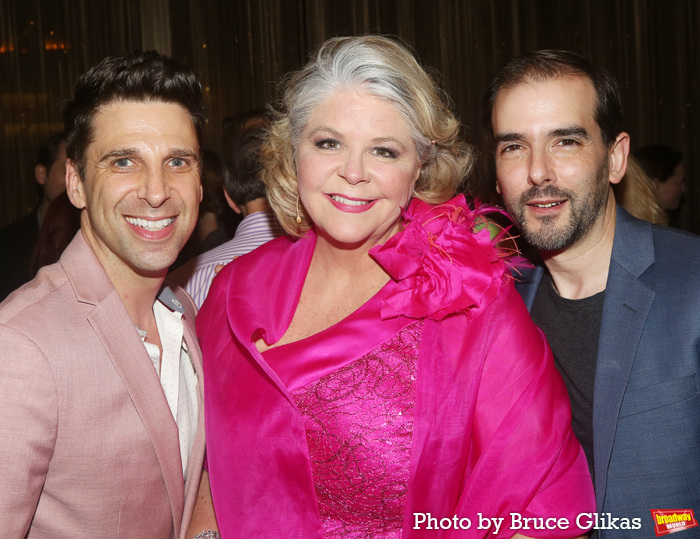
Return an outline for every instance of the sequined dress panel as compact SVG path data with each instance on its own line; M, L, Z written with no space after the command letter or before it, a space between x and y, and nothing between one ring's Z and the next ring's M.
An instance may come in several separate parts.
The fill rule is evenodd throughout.
M290 393L301 413L305 427L315 489L324 537L381 538L400 537L406 502L414 412L416 367L423 322L419 321L403 329L389 340L362 357Z

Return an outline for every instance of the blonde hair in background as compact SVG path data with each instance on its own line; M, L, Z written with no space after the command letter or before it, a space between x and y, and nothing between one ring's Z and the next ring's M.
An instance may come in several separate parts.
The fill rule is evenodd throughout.
M656 188L652 179L648 177L636 159L631 154L628 158L627 170L621 182L613 185L616 201L630 214L638 218L655 224L668 225L668 217L657 202Z
M297 180L294 154L302 133L314 111L334 94L340 91L364 91L385 101L396 109L406 121L422 165L415 189L415 196L429 203L442 203L455 195L459 185L470 173L475 159L474 150L460 138L458 122L448 107L448 99L405 46L387 37L368 35L369 36L332 38L324 42L306 66L282 80L283 96L273 112L273 121L262 149L263 168L262 179L266 186L268 199L279 221L290 235L300 236L310 228L312 224L298 199Z

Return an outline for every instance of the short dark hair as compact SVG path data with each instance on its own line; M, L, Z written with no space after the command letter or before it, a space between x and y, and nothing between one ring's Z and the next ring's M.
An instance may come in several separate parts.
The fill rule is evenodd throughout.
M263 109L256 109L225 117L222 121L222 127L223 149L225 154L227 149L233 144L236 144L230 140L236 138L247 129L258 125L267 124L269 121L267 112Z
M579 76L587 78L595 89L597 100L594 117L601 130L603 141L610 148L621 132L624 115L619 87L616 80L608 71L596 66L580 55L570 51L549 49L531 52L511 60L501 68L487 89L484 98L484 110L483 123L492 143L493 141L492 112L498 93L503 89L511 88L526 81L543 81L566 76Z
M204 123L202 88L195 75L190 71L183 68L175 61L154 51L135 51L119 57L106 57L82 75L75 85L74 98L64 106L63 115L67 137L66 148L68 158L75 162L81 177L84 177L85 157L86 151L94 136L92 121L98 108L116 101L135 101L139 102L156 101L179 104L188 111L193 122L200 149L202 145L202 134Z
M44 166L48 171L56 160L58 159L59 150L62 143L65 143L66 139L66 135L62 132L58 132L53 134L39 146L37 153L36 164Z
M225 177L224 186L230 198L239 206L243 205L256 199L266 197L266 191L265 186L261 178L261 174L263 166L260 151L265 137L266 129L266 124L261 124L243 129L237 138L232 137L225 149L225 157L227 172Z
M651 178L663 183L667 181L674 173L677 166L682 162L683 158L681 153L667 146L652 144L640 148L633 152L633 154L646 174Z

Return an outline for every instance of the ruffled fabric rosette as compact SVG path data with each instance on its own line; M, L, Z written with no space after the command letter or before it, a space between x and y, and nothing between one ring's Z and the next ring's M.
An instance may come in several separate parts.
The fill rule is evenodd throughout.
M428 318L439 320L449 315L462 312L472 319L497 297L500 289L511 277L509 269L523 265L524 260L495 246L509 237L504 229L492 239L485 214L503 211L477 202L475 209L469 208L462 194L445 203L435 206L414 198L403 213L404 228L385 243L371 249L370 254L389 274L397 284L382 301L381 319L393 318L401 315L417 319Z

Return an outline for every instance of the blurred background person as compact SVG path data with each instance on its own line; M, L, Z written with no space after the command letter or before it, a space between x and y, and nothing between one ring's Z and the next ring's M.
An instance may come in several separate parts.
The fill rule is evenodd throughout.
M210 198L211 202L205 207L200 207L200 215L210 207L217 213L218 229L203 240L198 254L206 252L232 239L244 216L231 203L231 199L227 194L231 171L236 169L237 165L232 161L235 157L237 150L241 144L241 139L248 130L266 125L265 113L261 108L242 113L225 117L222 122L222 139L221 157L216 153L216 171L212 170L210 175L205 171L204 185L205 193L208 189L212 194ZM206 176L209 176L214 181L209 181ZM205 169L207 165L207 160L205 155Z
M656 187L657 200L662 209L668 213L672 225L675 220L677 211L681 205L686 188L685 179L685 170L682 154L668 146L656 144L651 144L639 148L632 153L646 174L652 179Z
M39 230L50 204L57 196L65 191L66 156L65 133L54 133L38 149L34 175L40 194L40 199L35 211L0 230L0 301L21 285L29 281L33 276L31 267L32 259L39 235Z
M30 267L32 279L40 268L58 261L63 251L68 245L80 228L80 210L71 203L68 194L64 191L55 198L49 206L40 228Z
M257 109L224 118L222 122L222 141L223 159L216 151L209 149L203 151L202 181L204 197L200 205L197 228L171 268L171 273L199 255L225 243L233 238L236 230L242 219L241 214L235 211L226 200L224 184L227 166L225 162L230 160L232 153L240 145L240 138L247 129L265 124L264 111Z
M66 183L65 176L67 155L66 157L66 138L65 134L61 132L53 135L39 148L37 156L37 162L34 173L36 182L40 186L41 196L41 200L37 211L39 224L41 223L48 209L48 207L55 198L66 190Z
M654 182L645 172L634 157L630 155L628 159L626 172L622 180L612 186L616 201L633 216L655 224L668 225L668 217L657 201L657 190Z
M204 196L200 206L198 223L195 231L199 245L198 254L203 253L220 245L231 239L235 230L235 224L231 229L230 224L231 219L225 218L234 214L229 209L224 196L224 186L225 170L223 161L217 152L207 149L203 153L203 164L202 177ZM234 219L236 225L240 220Z

